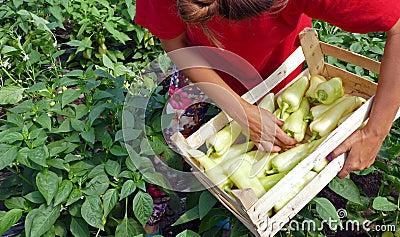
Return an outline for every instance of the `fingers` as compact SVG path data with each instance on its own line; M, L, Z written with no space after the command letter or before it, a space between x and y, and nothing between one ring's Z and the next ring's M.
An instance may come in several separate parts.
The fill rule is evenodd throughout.
M260 142L257 145L258 149L262 151L275 153L281 151L281 148L268 141L265 140Z
M279 142L280 141L282 145L286 146L291 147L297 144L298 142L293 138L289 136L279 127L277 127L275 133L276 133L276 137L278 141L275 142Z
M330 157L331 156L333 160L342 154L350 151L352 144L351 140L349 139L347 139L342 143L335 149L330 153Z

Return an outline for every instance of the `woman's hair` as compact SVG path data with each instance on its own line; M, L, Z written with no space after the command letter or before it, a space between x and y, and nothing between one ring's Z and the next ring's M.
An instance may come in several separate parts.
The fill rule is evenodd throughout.
M178 13L182 20L187 23L204 23L215 15L217 14L230 20L237 21L252 17L267 12L276 12L282 9L286 5L288 0L177 0Z
M222 49L222 45L210 30L205 23L215 15L217 14L227 19L234 21L238 21L259 15L265 12L276 13L283 9L289 0L177 0L178 14L183 21L187 23L200 23L205 33L212 42Z

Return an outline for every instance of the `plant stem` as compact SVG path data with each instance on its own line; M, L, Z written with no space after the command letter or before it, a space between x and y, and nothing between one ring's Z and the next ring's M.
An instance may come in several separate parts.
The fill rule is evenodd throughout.
M33 183L28 179L21 174L17 171L14 169L10 167L6 167L7 169L8 170L12 172L12 173L16 175L24 181L30 185L34 186L33 185Z
M98 237L100 232L100 230L99 228L96 234L96 237Z
M12 77L8 71L3 68L2 69L4 72L14 83L19 85L19 83Z

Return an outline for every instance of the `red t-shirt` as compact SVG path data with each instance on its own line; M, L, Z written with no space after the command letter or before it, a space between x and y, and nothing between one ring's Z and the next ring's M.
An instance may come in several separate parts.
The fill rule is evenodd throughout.
M350 32L364 33L389 30L397 21L400 16L400 0L367 0L363 1L353 0L289 0L287 6L276 15L265 13L259 16L237 22L231 22L218 16L213 17L207 24L208 28L212 31L214 36L220 41L224 49L239 55L246 60L260 73L262 78L266 78L299 46L298 35L303 28L311 26L311 18L320 19L330 23ZM185 24L179 17L177 13L176 0L136 0L136 23L146 28L157 37L161 39L171 39L186 31L194 45L214 46L198 24ZM248 80L244 88L238 81L230 77L222 77L238 94L242 94L260 82L256 80ZM294 77L292 75L274 90L277 91Z

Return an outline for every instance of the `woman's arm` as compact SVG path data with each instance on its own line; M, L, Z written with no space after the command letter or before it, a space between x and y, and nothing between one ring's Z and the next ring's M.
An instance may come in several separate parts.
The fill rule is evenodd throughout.
M364 128L357 131L347 139L330 154L334 158L345 152L349 152L343 168L338 175L341 178L345 178L352 170L362 170L369 167L373 164L377 154L385 138L389 132L396 114L400 105L400 98L399 94L400 88L400 19L391 30L387 32L387 39L381 65L380 76L376 93L373 104L368 123Z
M192 82L197 84L214 102L245 129L248 128L247 131L250 135L250 139L262 150L277 152L282 148L288 148L296 144L295 140L284 133L280 128L283 124L280 120L276 119L271 113L256 106L250 104L244 100L228 86L220 76L213 69L204 67L195 67L198 65L207 65L198 53L188 50L179 53L169 54L174 63L180 68L184 68L183 72ZM191 46L191 42L185 32L179 36L173 39L167 40L161 40L162 47L167 53L176 50ZM188 64L193 65L192 67L183 66ZM194 63L187 63L189 59Z

